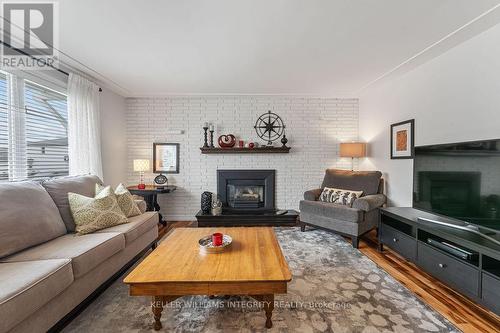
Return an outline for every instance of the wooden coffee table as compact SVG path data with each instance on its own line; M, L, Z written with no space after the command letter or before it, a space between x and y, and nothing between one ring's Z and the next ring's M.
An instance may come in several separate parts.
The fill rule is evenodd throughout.
M154 329L158 330L162 327L160 319L164 304L186 295L247 295L262 302L266 316L265 327L272 328L272 312L274 308L274 294L287 293L287 282L291 281L291 274L272 227L237 227L235 228L177 228L147 257L124 279L124 283L130 285L130 296L153 296L152 309L154 317ZM198 239L215 232L220 232L230 235L233 239L233 243L227 251L217 254L206 254L200 253Z

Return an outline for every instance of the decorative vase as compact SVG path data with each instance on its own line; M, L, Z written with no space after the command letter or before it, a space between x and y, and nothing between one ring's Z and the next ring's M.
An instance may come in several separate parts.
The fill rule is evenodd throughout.
M234 147L236 143L236 139L234 135L230 134L226 134L228 135L221 135L218 140L218 143L221 148L230 148Z
M285 134L283 134L283 136L281 140L282 146L282 147L286 147L286 145L288 141L288 139L287 139Z
M212 206L212 193L207 191L201 194L201 209L204 214L208 214L211 212Z
M217 194L217 198L213 201L212 206L212 215L217 216L222 214L222 203L218 195Z

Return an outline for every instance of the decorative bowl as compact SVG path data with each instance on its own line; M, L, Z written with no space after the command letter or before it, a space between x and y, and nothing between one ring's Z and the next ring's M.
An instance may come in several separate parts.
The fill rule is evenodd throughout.
M199 240L200 251L204 253L219 253L223 252L228 248L229 248L232 243L232 239L231 236L224 234L223 237L223 241L222 245L218 246L214 246L212 242L212 235L205 236Z

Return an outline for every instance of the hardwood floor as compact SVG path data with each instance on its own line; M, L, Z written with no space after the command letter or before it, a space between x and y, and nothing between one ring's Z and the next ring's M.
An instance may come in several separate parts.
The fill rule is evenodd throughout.
M402 258L386 247L383 253L377 252L377 243L375 232L373 232L360 239L359 250L367 256L397 280L405 286L436 311L440 313L457 327L465 333L500 332L500 317L462 295L449 288L436 279L424 272L415 265ZM197 227L197 222L181 221L183 222L169 222L167 227L160 228L160 238L174 228L181 227Z

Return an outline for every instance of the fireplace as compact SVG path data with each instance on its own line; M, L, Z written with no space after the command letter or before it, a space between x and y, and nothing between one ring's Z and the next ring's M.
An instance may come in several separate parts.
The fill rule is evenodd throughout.
M275 170L217 170L217 192L223 205L223 210L227 212L267 212L275 210Z

